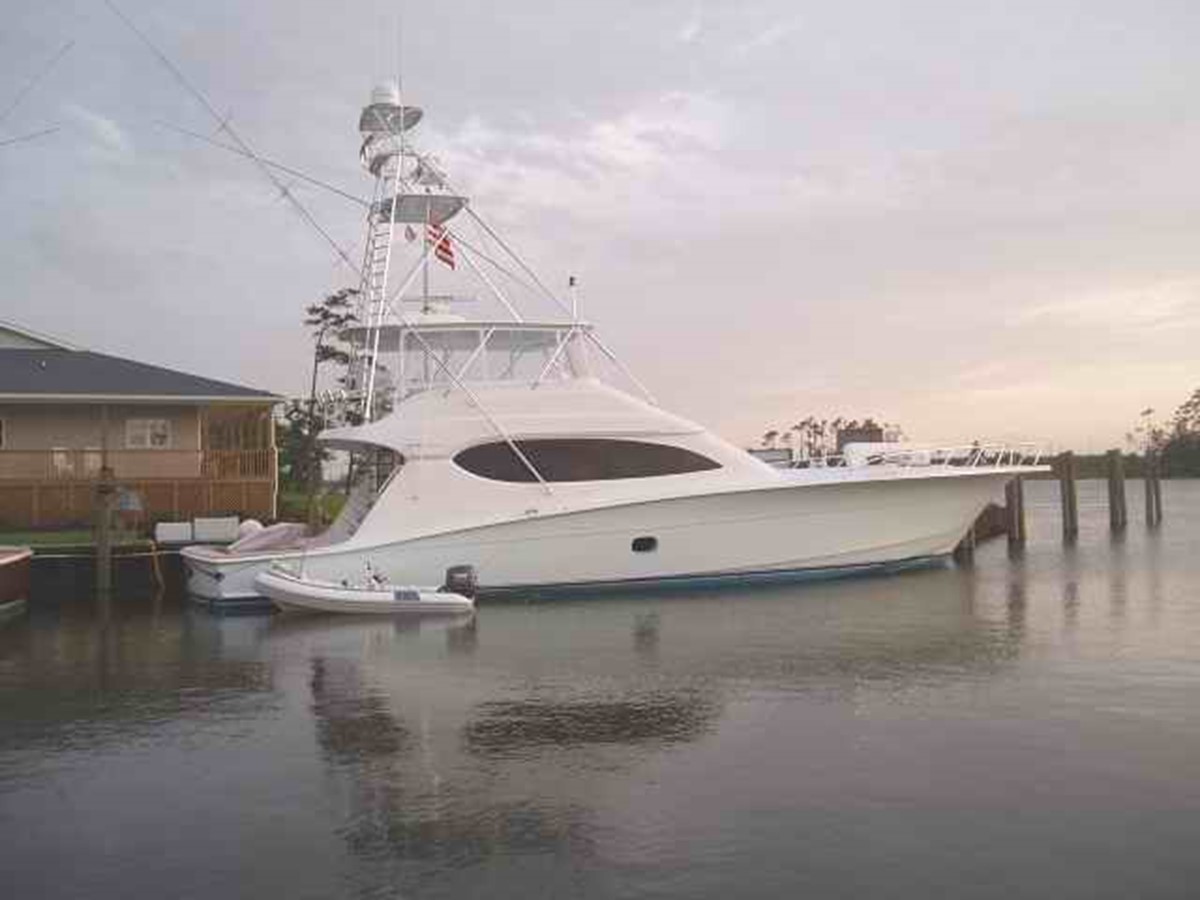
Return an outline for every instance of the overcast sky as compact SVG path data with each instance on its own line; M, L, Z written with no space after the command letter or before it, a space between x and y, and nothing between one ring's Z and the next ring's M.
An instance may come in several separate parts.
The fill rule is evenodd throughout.
M397 67L397 8L402 8L402 65L407 96L427 109L419 135L487 214L556 285L578 274L585 314L665 405L744 443L809 414L871 416L901 423L915 440L1034 437L1085 450L1115 446L1146 405L1166 415L1200 383L1200 2L739 2L439 3L123 0L119 2L260 152L360 193L370 189L357 163L357 114L372 85ZM303 306L351 279L328 248L249 164L160 127L164 121L212 134L214 123L98 0L12 0L0 22L0 112L67 40L74 47L0 125L0 140L55 125L62 130L39 140L0 147L0 316L99 350L292 394L304 391L311 346L300 324ZM360 210L336 197L297 185L298 195L339 242L359 242Z

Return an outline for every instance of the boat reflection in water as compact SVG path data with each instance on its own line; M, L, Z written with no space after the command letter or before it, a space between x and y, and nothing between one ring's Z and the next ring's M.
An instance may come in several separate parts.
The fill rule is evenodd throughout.
M615 780L673 750L719 736L729 708L754 704L754 693L808 692L822 704L864 694L934 689L991 675L1017 657L1019 629L1007 618L981 619L974 609L975 580L967 573L945 570L877 581L811 587L799 598L795 588L645 601L628 599L485 607L471 620L441 628L396 628L377 621L357 629L335 620L311 621L301 630L272 630L271 640L301 638L311 656L309 681L316 738L336 795L345 803L343 837L352 853L371 860L405 860L404 878L410 888L436 876L444 887L448 871L469 871L491 859L527 854L588 858L599 851L605 829L599 813Z
M0 630L0 659L3 663L0 698L5 725L0 730L0 750L30 751L34 747L51 760L56 753L99 752L147 739L179 722L201 723L232 717L254 717L270 706L275 688L271 663L255 658L263 622L244 619L215 624L207 615L198 620L176 601L135 601L113 598L62 599L41 595L35 609ZM249 645L249 654L238 650Z

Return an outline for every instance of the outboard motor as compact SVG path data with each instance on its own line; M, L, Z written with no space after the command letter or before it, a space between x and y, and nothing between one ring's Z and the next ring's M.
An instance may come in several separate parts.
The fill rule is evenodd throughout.
M477 592L477 578L475 568L470 565L456 565L448 568L445 574L445 582L439 591L458 594L469 599L473 599Z

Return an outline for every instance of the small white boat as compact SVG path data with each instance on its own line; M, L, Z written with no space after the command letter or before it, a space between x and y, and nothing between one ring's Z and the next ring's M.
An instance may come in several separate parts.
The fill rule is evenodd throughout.
M0 546L0 616L24 608L30 592L31 562L33 554L31 549L27 547Z
M392 615L442 615L466 613L474 610L474 600L445 586L438 588L399 587L371 579L365 584L352 584L347 581L333 582L307 578L281 567L273 567L255 577L255 586L281 610L336 613Z

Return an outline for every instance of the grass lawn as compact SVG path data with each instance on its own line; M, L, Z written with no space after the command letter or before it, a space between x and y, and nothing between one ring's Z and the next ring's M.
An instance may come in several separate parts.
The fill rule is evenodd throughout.
M0 532L0 544L6 545L29 546L36 549L69 546L90 545L93 541L92 532L88 529L68 529L55 531L30 531Z
M61 530L0 532L0 545L14 546L28 546L37 551L48 553L66 549L89 548L94 546L93 532L87 529L65 529ZM148 538L141 534L124 531L114 531L112 539L114 549L147 547Z
M41 551L52 551L63 548L90 547L94 544L93 532L88 529L50 530L0 532L0 545L17 546L28 546ZM145 546L147 538L142 535L121 531L114 531L112 538L114 547L131 546Z

